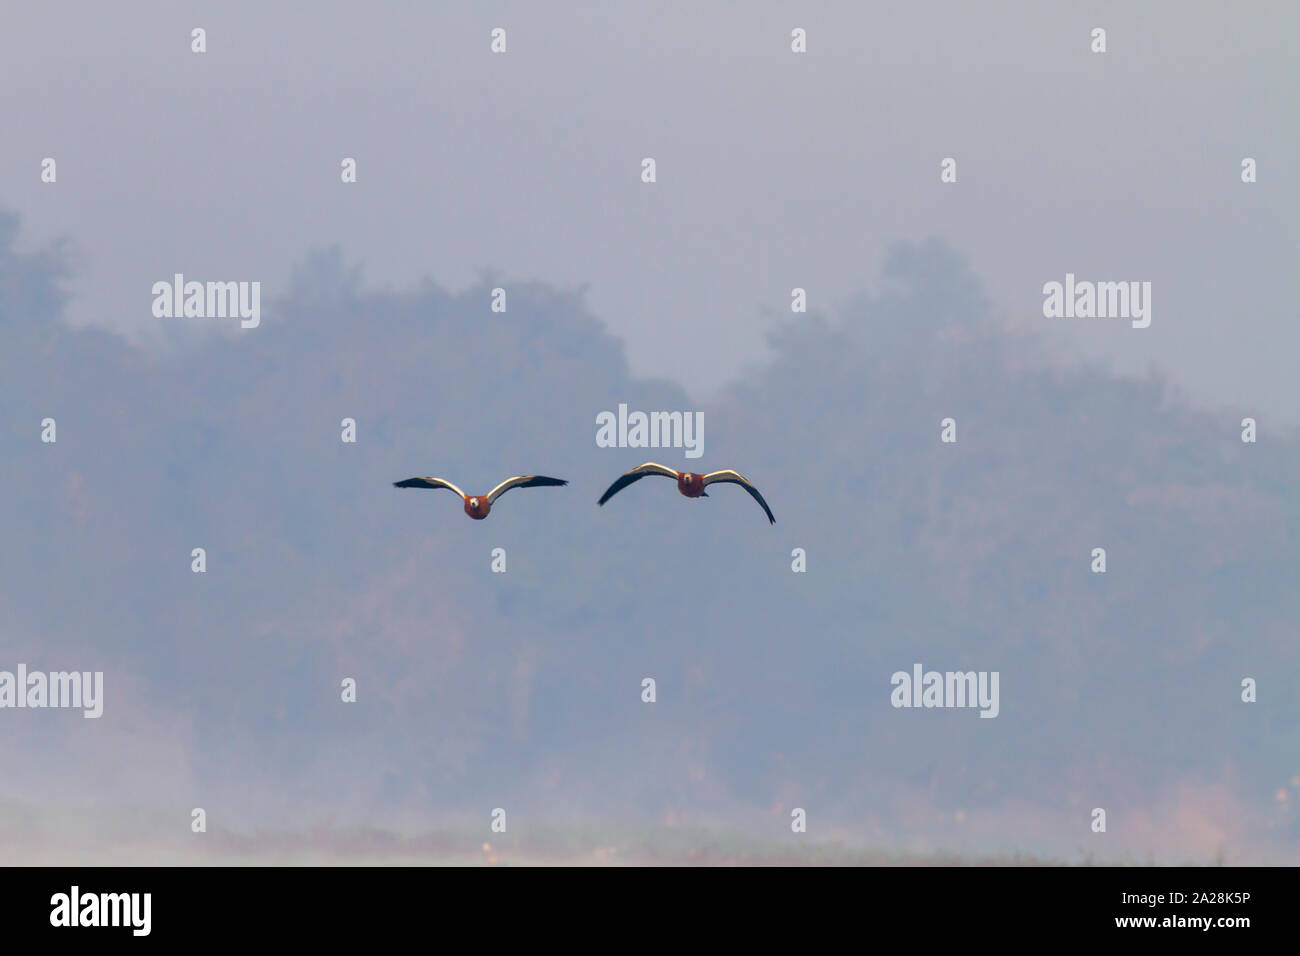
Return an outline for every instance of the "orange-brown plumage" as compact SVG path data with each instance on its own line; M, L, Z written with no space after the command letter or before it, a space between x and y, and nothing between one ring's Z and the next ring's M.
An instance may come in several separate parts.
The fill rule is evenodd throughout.
M484 495L481 497L466 497L464 501L464 511L470 517L477 520L482 520L487 516L491 509L491 505Z
M613 482L597 502L602 506L620 490L644 477L654 475L675 478L679 493L690 498L708 497L707 486L714 483L731 483L740 485L760 504L771 523L775 524L775 518L763 497L751 483L737 472L729 469L704 474L678 471L654 462L647 462L625 473Z
M488 516L496 499L512 488L518 488L567 485L567 481L540 475L527 475L508 478L485 495L475 496L467 495L458 488L444 479L431 477L416 477L393 483L395 487L406 488L414 487L435 489L444 488L452 491L463 498L463 511L472 519L481 520Z
M677 486L680 493L689 498L696 498L705 496L705 485L703 481L704 475L687 472L680 472L677 478Z

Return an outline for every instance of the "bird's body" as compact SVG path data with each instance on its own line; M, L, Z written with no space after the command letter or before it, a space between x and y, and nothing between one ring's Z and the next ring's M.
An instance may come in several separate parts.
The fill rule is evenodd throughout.
M484 497L469 497L464 500L463 508L466 514L473 519L477 520L481 520L487 517L491 509L491 504L484 495Z
M682 472L677 475L677 484L679 492L686 497L693 498L707 496L705 490L704 475L687 472Z
M396 488L445 488L459 495L463 500L463 510L471 519L480 520L486 518L496 500L508 490L518 487L565 486L568 481L539 475L527 475L508 478L485 495L477 496L467 495L458 488L444 479L432 477L416 477L393 483Z
M652 462L647 462L627 472L614 481L598 501L601 506L622 489L646 476L654 475L675 478L679 493L688 498L708 497L707 486L716 483L731 483L740 485L756 500L766 513L770 523L775 523L774 517L764 498L751 483L737 472L729 469L704 474L680 471Z

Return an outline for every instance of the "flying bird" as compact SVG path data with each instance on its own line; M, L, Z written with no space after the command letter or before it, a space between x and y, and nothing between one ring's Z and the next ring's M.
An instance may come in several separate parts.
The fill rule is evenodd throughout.
M707 497L706 486L716 483L733 483L742 486L764 510L771 524L775 524L775 519L770 508L754 485L734 470L722 470L704 474L683 472L649 461L623 474L607 489L597 503L602 506L612 497L624 488L646 476L657 475L676 479L679 493L690 498Z
M393 483L396 488L426 488L433 489L444 488L452 491L463 499L465 513L470 517L477 520L486 518L496 500L504 493L514 488L567 485L567 481L550 477L537 475L526 475L509 478L498 485L485 495L474 497L467 495L454 485L444 479L433 477L415 477Z

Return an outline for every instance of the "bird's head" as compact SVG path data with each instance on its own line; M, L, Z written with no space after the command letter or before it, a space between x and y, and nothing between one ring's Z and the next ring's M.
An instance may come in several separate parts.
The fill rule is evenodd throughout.
M479 499L476 497L470 499L469 503L471 508L477 509L479 506Z

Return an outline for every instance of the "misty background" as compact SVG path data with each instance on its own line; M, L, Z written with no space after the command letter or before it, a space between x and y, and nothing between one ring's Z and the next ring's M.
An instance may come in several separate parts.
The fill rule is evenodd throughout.
M0 710L0 789L8 838L35 854L61 838L29 830L31 807L154 808L188 845L190 808L205 807L211 827L292 829L324 820L408 830L508 810L510 834L567 823L729 827L788 838L791 807L809 810L809 836L885 847L1294 863L1300 838L1300 654L1296 643L1300 390L1295 389L1298 129L1296 9L1282 4L1142 6L672 4L598 11L391 4L363 12L349 5L15 8L0 39L0 430L0 668L104 670L106 712ZM892 709L889 676L917 662L932 670L999 670L1001 711ZM1069 272L1082 279L1152 281L1153 321L1042 318L1042 285ZM152 283L186 278L263 282L263 321L152 318ZM704 453L595 447L597 413L628 408L704 411ZM665 482L640 482L598 510L594 501L616 475L648 458L699 470L734 467L755 481L777 515L774 527L737 487L686 502ZM392 480L432 473L478 493L521 471L569 478L569 487L511 492L484 523L467 521L452 495L392 489ZM809 289L810 314L788 312L793 287ZM1108 29L1108 54L1088 51L1093 26ZM939 443L940 419L958 420L957 445ZM493 26L507 29L508 53L488 53ZM358 183L338 181L343 156L358 159ZM808 29L808 54L789 52L793 27ZM958 183L939 184L943 157L957 158ZM1259 419L1259 443L1240 442L1244 416ZM1108 833L1089 832L1091 808L1107 808ZM1107 548L1107 574L1089 572L1091 548ZM1242 157L1259 161L1259 183L1240 182ZM1241 703L1241 678L1259 680L1259 702ZM339 442L342 418L357 419L358 444ZM658 183L639 181L643 156L657 158ZM42 418L58 420L58 443L39 442ZM339 702L342 678L358 680L358 703ZM190 53L192 27L207 29L208 53ZM39 181L44 156L58 160L58 183ZM190 572L193 547L207 549L207 574ZM640 702L644 676L658 681L658 703ZM507 289L508 312L488 311L496 285ZM808 573L791 573L793 548L807 549ZM508 573L490 573L495 547L507 549Z

